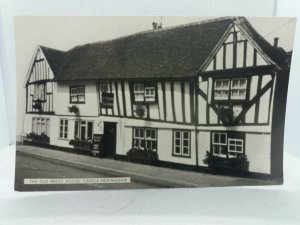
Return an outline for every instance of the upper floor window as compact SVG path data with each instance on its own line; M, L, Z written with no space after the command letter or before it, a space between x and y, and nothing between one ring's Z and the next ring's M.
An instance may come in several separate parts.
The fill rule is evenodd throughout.
M44 101L45 99L45 84L36 84L35 86L34 84L33 98L34 102L36 100L40 100Z
M186 157L190 156L190 133L189 131L185 131L175 130L173 134L173 155Z
M108 108L112 108L113 106L114 98L114 94L113 94L108 82L101 82L103 83L99 83L99 99L101 107Z
M84 103L85 101L85 86L72 86L74 87L70 87L70 103Z
M151 85L138 84L134 84L134 88L133 92L134 96L134 101L137 102L155 102L156 100L156 89L154 85L153 86Z
M247 79L245 78L236 78L232 79L216 79L214 82L214 100L246 100L247 86Z

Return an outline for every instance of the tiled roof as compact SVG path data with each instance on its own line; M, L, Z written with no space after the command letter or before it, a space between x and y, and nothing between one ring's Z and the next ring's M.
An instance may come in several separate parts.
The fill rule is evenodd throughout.
M66 52L63 52L44 47L42 47L53 71L55 74L55 80L59 81L68 80L95 79L104 79L109 78L113 79L132 78L154 78L187 77L194 76L201 66L210 55L224 34L232 23L232 21L238 19L227 17L170 28L147 31L108 41L100 42L78 46ZM280 64L286 55L285 51L281 49L273 47L260 35L256 31L244 17L239 17L238 21L251 38L255 40L265 54L269 57L276 63Z

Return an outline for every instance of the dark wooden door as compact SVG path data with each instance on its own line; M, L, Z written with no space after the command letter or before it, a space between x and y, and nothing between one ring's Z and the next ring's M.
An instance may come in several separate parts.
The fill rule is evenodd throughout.
M106 122L104 122L104 131L103 144L103 148L106 157L114 158L116 153L116 123Z

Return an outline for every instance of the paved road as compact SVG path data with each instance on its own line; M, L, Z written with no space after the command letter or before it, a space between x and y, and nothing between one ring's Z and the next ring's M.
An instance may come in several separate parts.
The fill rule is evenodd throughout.
M90 190L113 189L124 189L147 188L158 188L158 186L153 184L140 182L136 181L131 181L131 183L111 184L75 184L64 184L32 185L24 185L24 179L31 178L46 178L44 179L53 178L95 178L116 177L116 174L112 175L104 172L100 174L98 173L80 169L73 167L62 165L45 160L28 157L17 153L16 160L17 161L16 166L15 189L25 191L51 191L74 190Z

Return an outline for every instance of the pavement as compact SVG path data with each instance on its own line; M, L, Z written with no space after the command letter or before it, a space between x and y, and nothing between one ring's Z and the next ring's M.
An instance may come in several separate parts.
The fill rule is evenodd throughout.
M210 174L192 171L187 171L140 164L124 161L120 161L107 158L101 158L85 155L72 153L56 150L26 145L18 145L16 148L18 154L48 161L59 164L77 168L79 169L108 174L112 176L130 176L132 181L137 181L151 184L152 186L161 187L198 187L221 186L248 186L271 185L276 184L276 181L260 180L253 179Z

